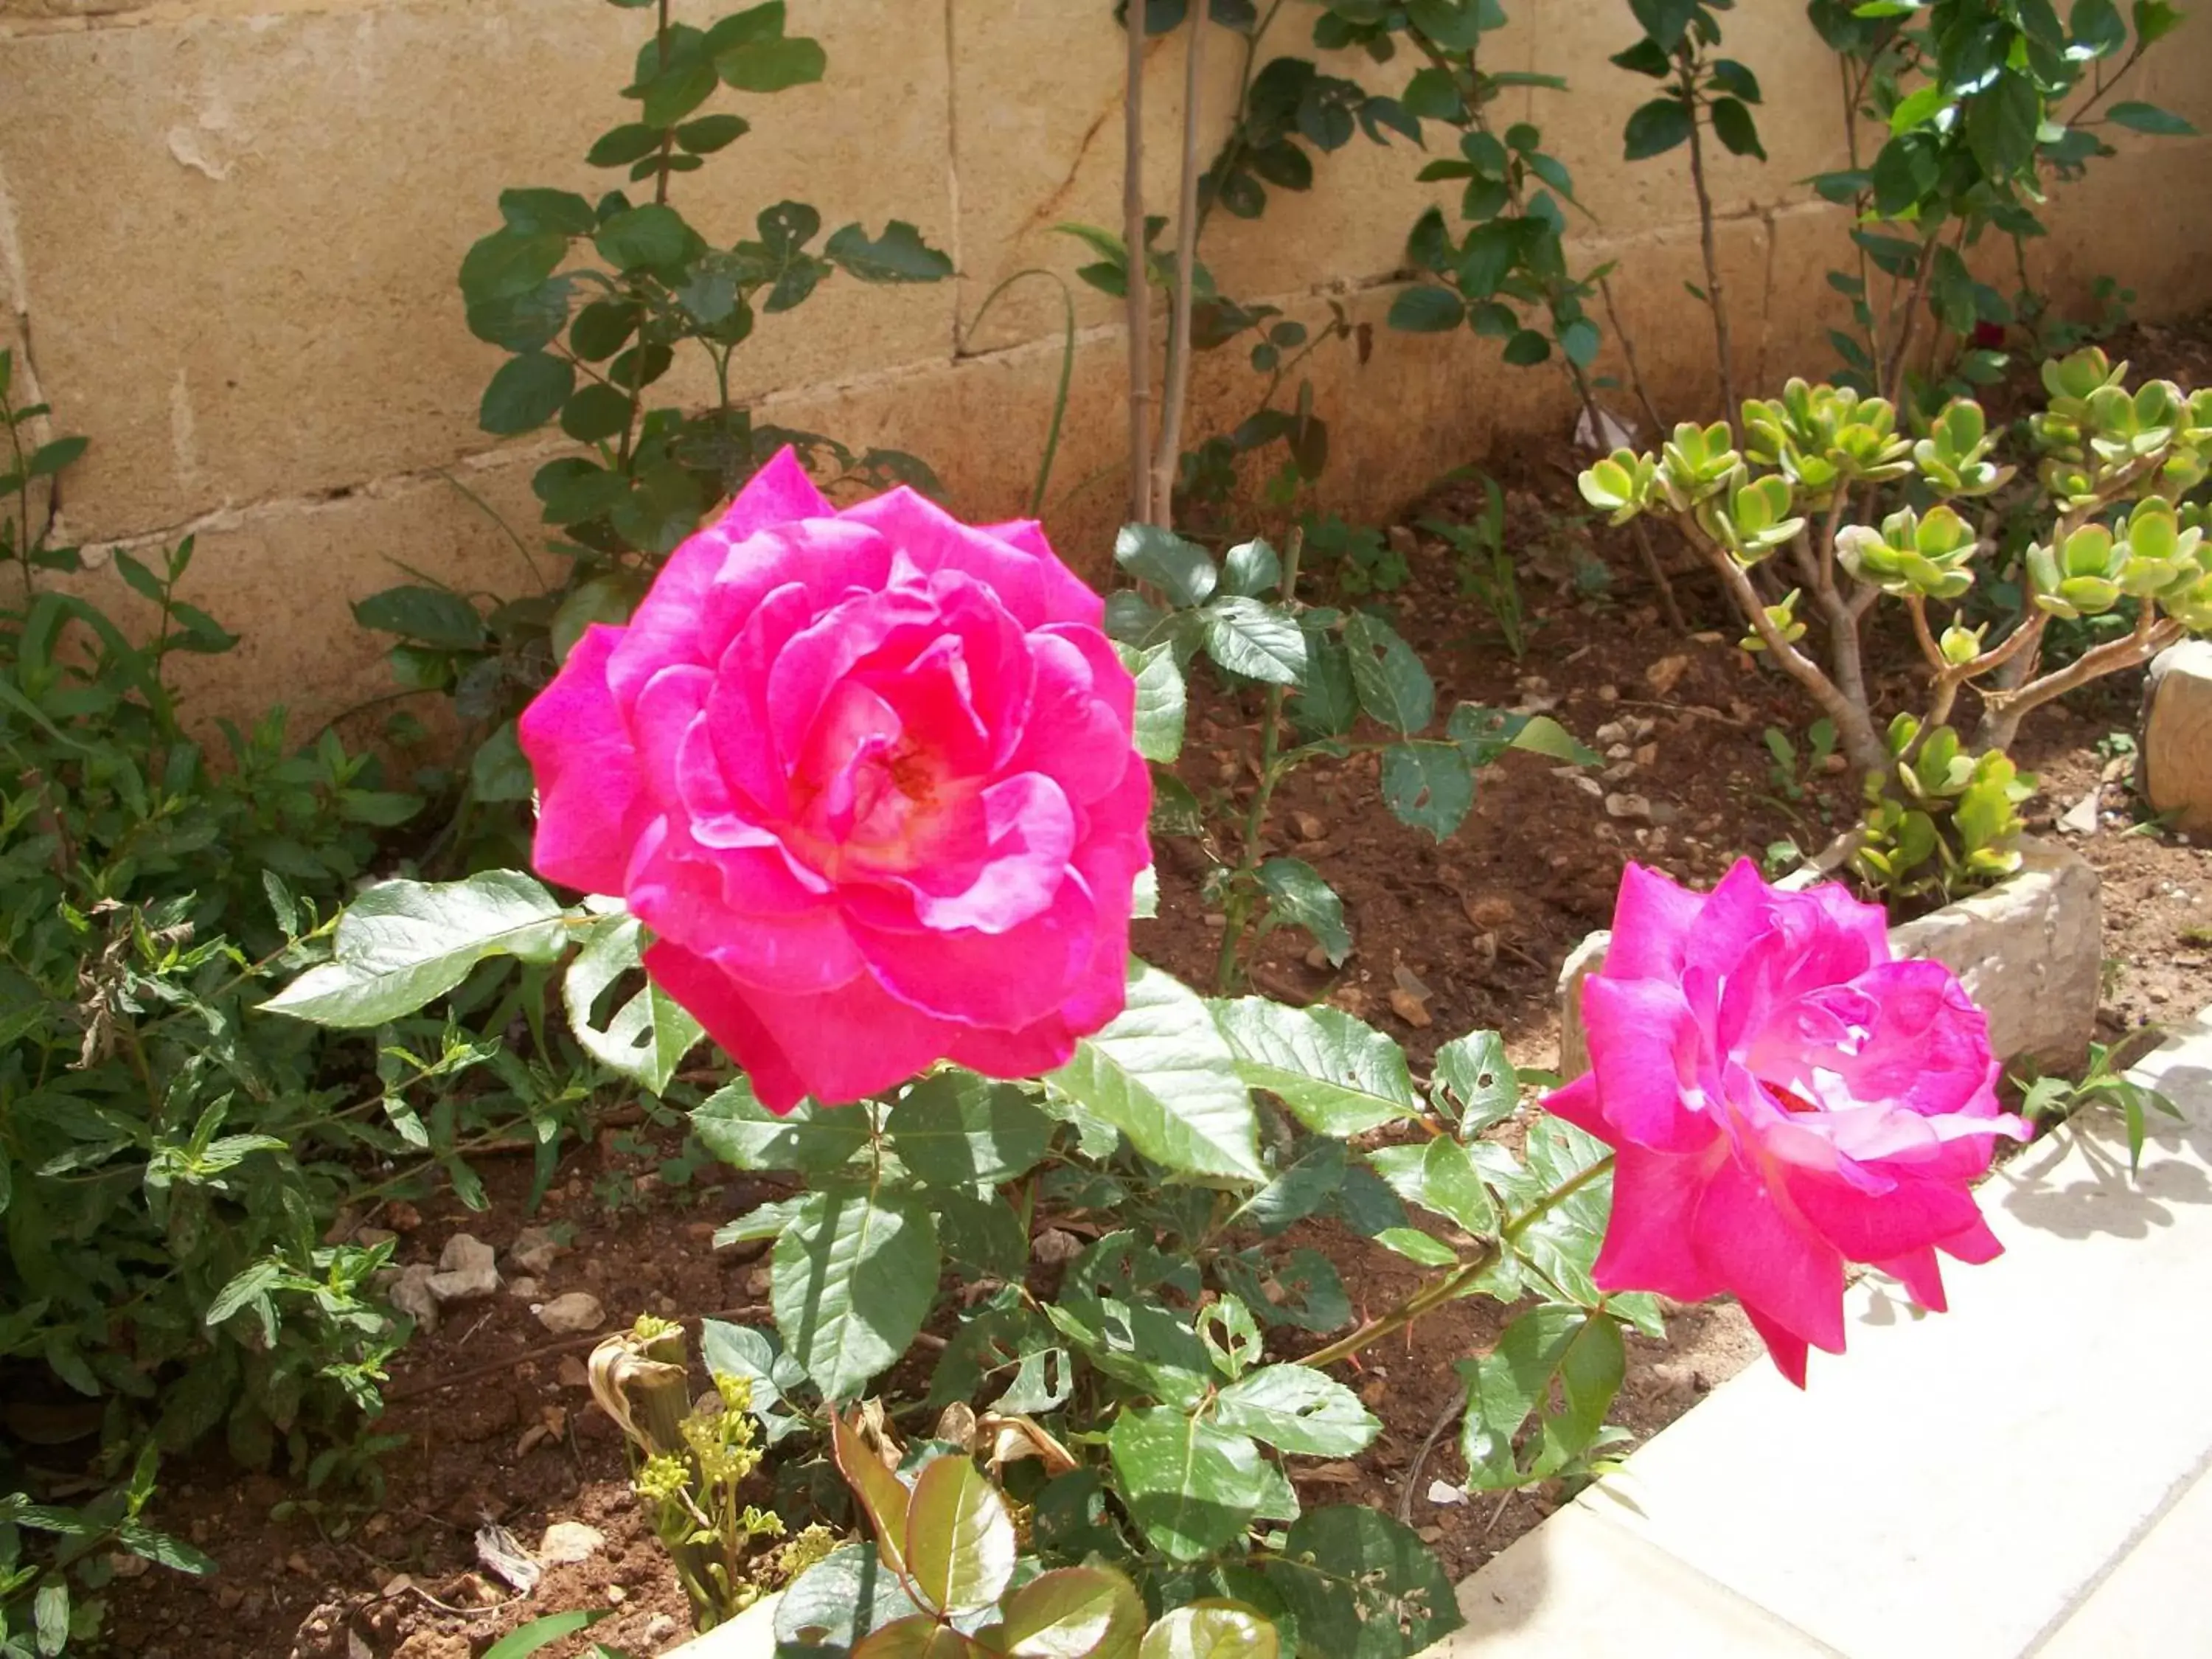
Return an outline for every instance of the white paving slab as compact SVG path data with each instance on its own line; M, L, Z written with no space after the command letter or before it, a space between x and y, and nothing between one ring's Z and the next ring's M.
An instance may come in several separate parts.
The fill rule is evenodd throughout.
M2208 1614L2203 1594L2208 1567L2212 1567L2212 1475L2201 1475L2049 1642L2034 1650L2035 1659L2191 1659L2212 1652L2212 1614Z
M1810 1391L1800 1394L1762 1364L1731 1382L1465 1587L1476 1608L1495 1579L1498 1606L1524 1608L1518 1625L1480 1649L1485 1659L1618 1651L1616 1599L1642 1604L1643 1620L1671 1616L1667 1577L1585 1522L1622 1534L1680 1565L1681 1595L1707 1606L1716 1588L1765 1612L1782 1629L1846 1659L2015 1659L2043 1650L2119 1576L2212 1462L2212 1319L2203 1312L2212 1272L2212 1016L2205 1016L2136 1070L2183 1105L2185 1121L2154 1118L2139 1179L2130 1177L2117 1120L2097 1113L2017 1158L1984 1188L1984 1207L2007 1251L1996 1263L1947 1272L1952 1312L1924 1317L1875 1285L1854 1291L1847 1357L1814 1356ZM2212 1617L2196 1646L2076 1648L2075 1654L2212 1653ZM1533 1541L1573 1515L1556 1544Z

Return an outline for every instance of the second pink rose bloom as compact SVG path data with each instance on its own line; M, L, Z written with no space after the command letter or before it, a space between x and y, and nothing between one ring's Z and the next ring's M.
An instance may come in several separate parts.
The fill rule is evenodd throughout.
M1867 1263L1895 1275L1923 1308L1945 1308L1937 1252L1973 1264L2000 1254L1970 1188L1990 1164L1996 1136L2027 1139L2029 1127L2000 1109L1986 1019L1939 963L1892 960L1884 913L1830 886L1799 892L1773 888L1741 862L1707 896L1632 864L1625 872L1606 961L1581 992L1592 1069L1548 1098L1548 1109L1616 1148L1613 1214L1594 1272L1601 1289L1653 1291L1685 1302L1735 1294L1784 1373L1802 1386L1808 1346L1841 1352L1845 1262Z
M845 1103L889 1087L943 1058L1005 1078L1048 1071L1122 1008L1133 883L1149 862L1150 773L1133 748L1133 683L1101 629L1103 602L1059 562L1034 523L969 527L906 489L838 511L785 450L756 477L717 522L680 545L626 627L592 626L520 723L541 798L533 863L549 880L623 898L655 934L647 969L744 1066L763 1103L786 1111L804 1097Z

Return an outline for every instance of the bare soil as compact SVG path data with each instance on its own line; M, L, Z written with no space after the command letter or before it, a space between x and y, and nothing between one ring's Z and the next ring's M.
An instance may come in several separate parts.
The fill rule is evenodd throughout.
M1639 859L1701 885L1785 838L1810 852L1850 821L1855 804L1842 769L1778 779L1761 735L1771 725L1801 742L1808 712L1790 685L1741 651L1719 590L1683 562L1676 584L1693 636L1667 629L1625 538L1592 529L1548 450L1491 458L1510 495L1531 637L1519 663L1432 543L1390 606L1437 677L1440 699L1543 710L1608 754L1604 778L1516 752L1484 776L1469 822L1444 845L1401 827L1380 806L1372 757L1316 765L1282 790L1269 820L1269 843L1315 863L1341 892L1358 943L1342 971L1316 965L1305 935L1283 931L1262 941L1252 977L1258 989L1293 1002L1330 1000L1389 1030L1422 1059L1442 1040L1481 1026L1503 1031L1516 1063L1541 1068L1557 1061L1556 975L1576 941L1607 921L1623 864ZM516 1625L562 1608L613 1607L592 1638L643 1655L688 1632L684 1596L632 1504L618 1434L589 1403L580 1363L593 1338L550 1339L525 1304L505 1294L459 1308L399 1358L378 1431L407 1437L381 1459L382 1492L240 1471L216 1453L168 1466L154 1519L214 1554L222 1571L209 1582L149 1571L117 1587L112 1648L148 1659L468 1659ZM766 1319L761 1265L708 1244L715 1224L767 1195L747 1183L673 1185L676 1139L611 1133L571 1152L541 1214L525 1214L526 1168L493 1169L489 1214L443 1200L380 1221L405 1227L400 1260L431 1260L456 1230L505 1248L525 1224L570 1223L575 1245L541 1283L540 1300L574 1288L599 1297L613 1330L643 1312ZM2140 821L2112 734L2130 729L2138 686L2130 678L2038 717L2020 757L2043 781L2029 817L2044 831L2094 787L2106 810L2097 834L2072 841L2104 875L2108 975L2102 1019L2107 1038L2212 1004L2212 856ZM1407 1515L1458 1577L1480 1565L1557 1506L1556 1489L1437 1505L1429 1482L1456 1474L1455 1364L1495 1338L1497 1310L1464 1303L1366 1356L1352 1381L1386 1431L1365 1457L1311 1473L1309 1501L1355 1501ZM1664 1342L1630 1337L1631 1372L1613 1417L1641 1440L1759 1354L1741 1312L1724 1304L1671 1310ZM1205 858L1188 842L1161 844L1161 916L1139 927L1137 949L1197 984L1212 985L1221 924L1200 896ZM477 1564L474 1537L491 1520L532 1546L549 1522L581 1520L605 1534L605 1549L519 1597ZM1253 712L1215 700L1196 709L1183 775L1203 795L1248 793ZM1310 1231L1369 1309L1385 1306L1416 1277L1409 1264L1341 1231ZM2133 329L2113 352L2195 385L2212 378L2212 330ZM1911 686L1908 641L1876 647L1901 699ZM1473 507L1448 489L1407 520Z

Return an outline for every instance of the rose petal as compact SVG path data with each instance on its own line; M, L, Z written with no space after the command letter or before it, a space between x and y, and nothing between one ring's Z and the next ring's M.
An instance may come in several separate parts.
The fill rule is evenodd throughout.
M1662 873L1632 862L1625 866L1616 902L1613 924L1602 971L1607 978L1678 980L1685 960L1687 939L1706 903L1705 897L1685 889Z
M856 943L877 979L894 997L934 1018L998 1030L1012 1030L1048 1019L1066 1000L1071 978L1089 958L1097 915L1090 892L1064 870L1047 908L1009 929L993 933L934 928L908 933L890 933L855 927Z
M1614 1224L1609 1226L1593 1268L1594 1281L1605 1291L1648 1290L1686 1302L1702 1300L1728 1288L1692 1248L1692 1225L1714 1158L1650 1152L1630 1144L1617 1152L1613 1179Z
M550 684L524 711L518 723L518 739L532 768L540 801L532 851L532 865L546 879L591 893L619 894L629 849L653 815L624 726L606 682L607 664L621 631L600 623L587 627Z
M1617 981L1601 974L1583 981L1582 1010L1602 1116L1611 1128L1605 1138L1665 1151L1692 1152L1708 1144L1717 1131L1712 1119L1693 1107L1685 1091L1696 1087L1700 1036L1690 1009L1677 988L1656 978Z
M1704 1188L1692 1225L1692 1249L1706 1270L1761 1315L1814 1346L1838 1353L1843 1350L1843 1263L1837 1251L1814 1233L1788 1218L1763 1184L1732 1157L1721 1162Z

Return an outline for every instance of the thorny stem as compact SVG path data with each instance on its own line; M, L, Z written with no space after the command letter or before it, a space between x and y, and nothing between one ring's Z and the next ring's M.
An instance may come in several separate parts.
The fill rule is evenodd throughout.
M1566 1200L1613 1171L1615 1157L1610 1153L1569 1178L1508 1221L1495 1239L1484 1241L1475 1254L1441 1277L1421 1287L1390 1310L1367 1322L1341 1339L1297 1360L1298 1364L1318 1369L1353 1356L1376 1341L1405 1328L1436 1308L1468 1295L1499 1260L1504 1249Z
M1692 178L1699 215L1702 255L1707 282L1707 297L1714 329L1725 417L1732 434L1739 429L1741 410L1736 399L1729 325L1717 258L1714 211L1705 174L1703 128L1696 94L1694 53L1686 44L1680 53L1681 94L1691 112L1690 155Z
M1159 524L1171 527L1174 489L1190 372L1194 274L1198 234L1197 216L1202 55L1208 24L1203 4L1194 10L1186 53L1185 108L1177 221L1176 271L1158 443L1154 457L1152 494Z
M1241 974L1240 952L1243 939L1253 918L1255 878L1267 814L1273 793L1288 769L1279 764L1279 737L1285 689L1272 683L1266 689L1261 726L1261 769L1243 831L1237 866L1224 908L1224 936L1216 966L1216 994L1226 995L1235 988ZM1303 546L1304 527L1293 526L1285 544L1281 589L1285 610L1293 606Z
M1131 522L1142 524L1152 520L1150 453L1149 262L1146 246L1143 173L1143 85L1146 51L1143 4L1133 3L1126 10L1127 42L1124 137L1124 236L1127 256L1124 296L1129 388L1127 432Z

